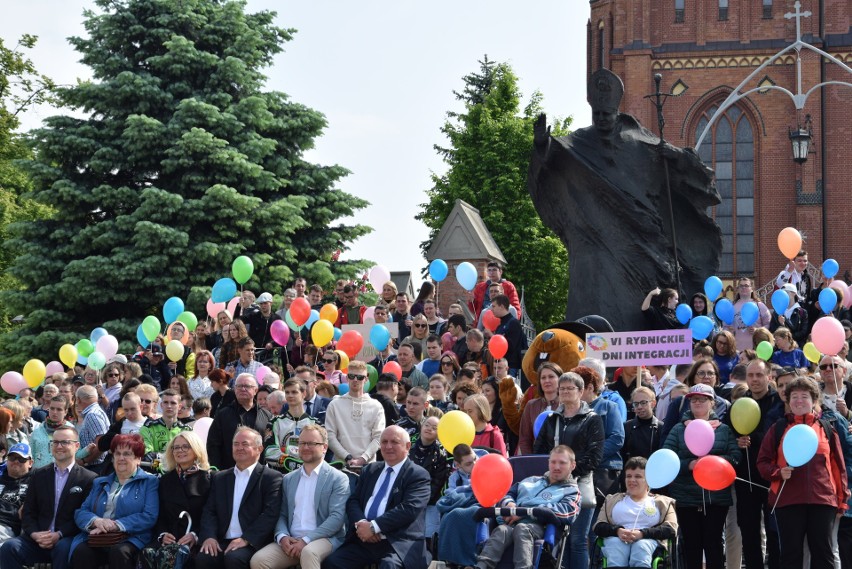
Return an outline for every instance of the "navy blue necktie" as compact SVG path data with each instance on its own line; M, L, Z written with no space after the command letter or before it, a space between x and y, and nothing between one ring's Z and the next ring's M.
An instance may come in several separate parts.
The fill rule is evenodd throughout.
M380 503L383 501L388 491L393 471L392 467L388 467L386 471L386 476L382 484L379 488L367 513L367 519L371 521L378 517L378 511Z
M311 401L308 401L305 403L306 413L309 415L311 415Z

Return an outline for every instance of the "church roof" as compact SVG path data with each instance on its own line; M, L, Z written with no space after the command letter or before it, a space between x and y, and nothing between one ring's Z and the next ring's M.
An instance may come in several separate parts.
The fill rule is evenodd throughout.
M453 208L431 246L426 255L426 260L442 259L446 261L486 259L498 261L505 265L506 260L483 221L477 209L461 199L457 199Z

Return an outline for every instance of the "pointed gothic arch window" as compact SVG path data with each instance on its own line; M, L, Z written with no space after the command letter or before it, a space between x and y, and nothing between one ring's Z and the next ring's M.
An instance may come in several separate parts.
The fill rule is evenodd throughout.
M752 125L740 108L735 106L730 108L718 119L699 150L699 155L703 162L715 170L717 188L721 197L721 203L709 211L721 229L723 246L719 272L720 276L753 276L755 266L754 211L754 140ZM713 105L705 111L699 120L695 132L695 140L700 135L719 106Z

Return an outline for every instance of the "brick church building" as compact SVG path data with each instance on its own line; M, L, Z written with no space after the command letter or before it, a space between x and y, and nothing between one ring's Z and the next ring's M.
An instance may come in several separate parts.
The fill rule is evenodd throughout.
M777 246L778 232L789 225L801 230L812 264L819 266L824 258L835 258L848 276L852 276L852 87L836 85L814 90L799 115L791 98L773 90L751 94L734 105L717 120L699 148L699 156L714 169L722 202L712 212L723 233L723 250L719 277L754 276L759 286L774 278L786 263ZM693 147L712 115L730 93L761 64L796 40L796 18L784 18L795 11L794 0L592 0L587 33L588 74L604 66L621 76L626 88L620 111L635 115L644 126L658 133L656 108L645 96L655 92L654 74L662 74L661 91L681 93L665 102L665 139L676 145ZM852 0L801 0L801 12L810 11L812 16L800 19L802 40L825 51L852 68ZM801 51L802 93L825 80L852 83L852 73L810 51ZM792 51L764 69L740 91L777 84L796 94L796 54ZM800 126L812 129L810 152L805 163L794 163L789 131Z

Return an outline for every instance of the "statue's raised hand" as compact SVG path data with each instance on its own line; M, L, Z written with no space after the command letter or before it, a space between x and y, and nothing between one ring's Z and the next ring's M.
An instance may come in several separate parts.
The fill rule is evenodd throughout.
M550 127L547 126L546 115L545 113L540 113L536 121L534 127L534 144L537 146L545 146L549 140L550 134Z

